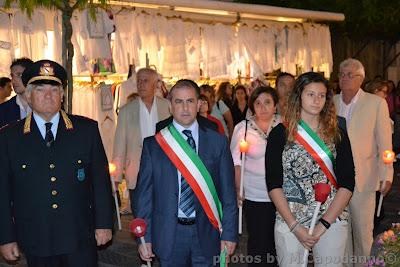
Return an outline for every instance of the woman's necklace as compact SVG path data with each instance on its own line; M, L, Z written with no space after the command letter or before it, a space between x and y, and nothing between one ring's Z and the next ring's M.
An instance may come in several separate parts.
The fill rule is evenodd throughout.
M263 126L261 126L259 122L258 123L254 117L254 124L253 128L262 136L266 139L267 139L270 132L276 125L277 117L275 113L270 121L270 122Z

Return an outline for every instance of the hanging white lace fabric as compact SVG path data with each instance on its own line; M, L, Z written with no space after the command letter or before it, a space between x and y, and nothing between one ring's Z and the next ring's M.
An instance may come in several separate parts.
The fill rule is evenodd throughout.
M72 106L72 113L78 115L84 116L93 119L95 116L95 109L94 111L95 103L95 95L94 90L90 84L86 84L80 85L76 83L74 83L73 99Z
M158 70L160 66L160 59L159 54L161 47L159 38L159 34L157 26L158 26L155 15L149 15L142 13L137 16L137 23L139 27L139 33L141 37L141 44L140 55L140 66L146 67L146 53L149 60L149 65L154 65Z
M259 52L258 50L259 46L259 42L257 38L257 32L252 28L247 26L243 26L238 29L237 37L239 44L239 50L237 51L239 58L237 59L235 53L235 61L239 60L238 64L235 67L235 69L239 69L243 75L247 74L246 71L246 65L249 60L251 67L253 76L258 77L263 75L264 71L261 64Z
M190 22L184 22L185 49L186 55L187 74L183 77L191 79L196 80L200 78L200 66L201 48L201 44L200 27L198 24Z
M76 62L77 66L76 70L78 74L89 71L90 73L94 73L90 63L91 60L100 59L112 59L110 42L108 34L114 31L114 24L113 20L109 18L108 14L103 9L96 9L96 22L89 15L88 10L78 11L74 12L71 22L73 26L73 35L72 42L74 46L76 55Z
M296 68L297 64L299 68L304 69L307 56L306 57L305 40L303 30L298 24L289 26L288 35L288 64L289 64L288 68L289 72L296 76L296 72L297 74ZM305 69L306 72L310 70Z
M48 43L47 39L45 17L43 13L39 11L34 11L32 15L30 20L28 16L20 11L17 11L13 16L12 21L13 41L14 53L16 58L27 57L35 61L43 59L45 55L45 51Z
M72 26L73 30L73 34L71 40L72 43L74 47L73 70L73 74L76 74L89 73L89 58L83 56L82 51L84 44L85 46L84 40L88 37L85 35L85 31L80 30L82 26L81 26L83 22L81 21L82 17L81 13L79 11L75 11L72 16L71 21ZM84 36L81 35L83 34Z
M233 36L233 32L230 26L223 25L223 24L218 23L215 25L203 25L202 52L203 56L204 68L204 74L206 77L215 78L227 76L228 72L227 66L231 63L231 53L229 45L232 41Z
M9 14L4 13L0 13L0 59L1 57L0 64L0 75L3 76L9 76L10 70L10 66L12 61L13 53L13 48L11 34L11 23Z
M115 68L117 73L128 73L129 69L129 64L135 64L135 66L139 66L140 63L139 58L139 50L141 47L141 38L139 34L139 27L136 20L137 14L130 11L119 13L114 16L115 24L116 28L115 33L115 41L113 47L113 57Z
M126 104L128 96L132 94L137 92L136 74L133 74L130 78L120 84L117 88L115 93L114 110L117 110Z
M114 101L111 88L113 88L111 84L100 83L94 90L94 115L93 119L98 121L98 125L101 137L106 154L109 161L113 160L112 159L112 154L114 139L115 132L117 123L117 117L115 112L113 108L113 103Z
M318 69L320 71L324 71L326 76L329 76L333 69L333 60L331 44L331 37L329 27L325 25L319 25L320 34L321 40L321 47L322 53L321 51L322 56L321 61L322 61Z
M163 48L162 59L160 66L159 71L165 77L182 77L187 74L187 60L186 56L185 47L184 25L181 19L174 18L168 19L163 16L156 16L159 32L160 39L160 43Z
M52 19L52 25L51 29L53 32L53 37L52 35L53 43L52 52L53 52L50 59L54 60L60 64L62 64L62 52L63 54L62 47L62 15L60 11L53 11L50 15Z
M257 41L257 51L255 56L255 60L260 63L258 64L265 74L265 72L272 72L273 70L275 55L275 42L274 33L270 26L262 26L256 33L255 37Z

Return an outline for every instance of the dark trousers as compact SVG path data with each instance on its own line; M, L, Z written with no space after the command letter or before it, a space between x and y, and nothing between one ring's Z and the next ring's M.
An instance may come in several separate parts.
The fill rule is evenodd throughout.
M97 258L97 247L89 247L89 248L75 252L76 253L57 255L45 257L41 257L25 254L27 261L28 267L98 267Z
M201 249L198 237L197 229L195 224L191 225L182 225L178 224L176 230L175 240L174 244L170 244L174 247L170 259L166 260L160 259L161 267L212 267L212 259L209 259L204 256Z
M248 255L252 256L252 262L247 262L249 266L277 266L276 259L276 252L274 238L274 229L276 214L276 209L272 202L256 202L248 200L244 200L244 213L248 235L247 251Z

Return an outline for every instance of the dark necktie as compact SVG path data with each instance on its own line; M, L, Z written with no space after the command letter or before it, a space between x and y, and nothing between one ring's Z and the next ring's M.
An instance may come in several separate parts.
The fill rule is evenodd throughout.
M182 175L181 177L181 192L180 196L179 207L186 216L188 217L193 213L194 209L194 202L193 204L194 197L194 193L184 177ZM195 141L190 130L183 130L183 135L184 133L187 137L187 141L188 143L193 149L196 153L196 146Z
M52 123L48 122L49 123L45 123L46 131L45 138L46 146L49 147L51 146L54 141L54 137L52 131L51 132Z

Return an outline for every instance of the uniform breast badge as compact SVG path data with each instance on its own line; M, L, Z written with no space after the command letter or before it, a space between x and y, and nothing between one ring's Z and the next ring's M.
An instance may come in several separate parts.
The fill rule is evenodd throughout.
M85 172L84 168L79 168L77 171L77 177L78 181L82 182L83 181L84 181L86 177L85 176Z

